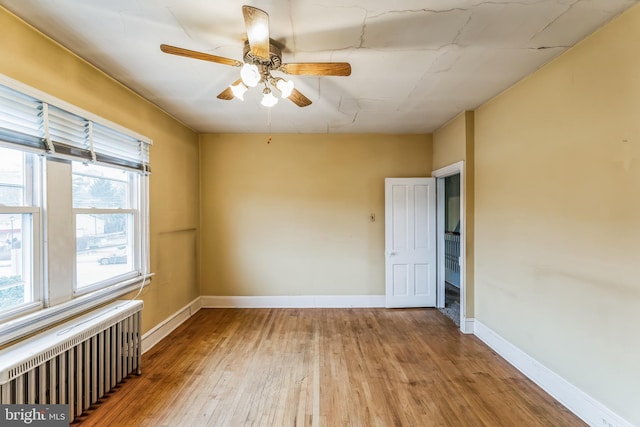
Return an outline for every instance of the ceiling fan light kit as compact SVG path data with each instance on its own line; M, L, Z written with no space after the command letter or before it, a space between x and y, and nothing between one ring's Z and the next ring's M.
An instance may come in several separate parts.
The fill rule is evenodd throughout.
M275 86L281 93L282 98L289 98L289 97L292 93L294 88L294 84L293 81L287 81L281 78L275 78L276 82Z
M281 51L270 39L268 14L263 10L244 5L242 9L247 36L243 51L243 62L218 56L163 44L160 47L163 52L170 54L203 60L232 66L241 67L240 74L241 78L230 85L217 96L220 100L230 100L236 98L244 101L244 95L250 87L257 87L259 83L263 83L264 87L261 105L271 107L277 104L278 98L273 95L272 88L278 89L282 98L287 98L300 107L311 105L311 101L295 88L293 81L288 81L280 77L273 77L270 72L275 71L293 75L330 76L348 76L352 73L350 63L340 62L310 63L282 63Z
M234 84L230 85L230 88L233 94L233 96L241 100L242 101L244 101L244 93L246 93L248 89L246 85L242 82L237 83L239 84Z
M272 107L278 103L278 98L274 96L271 90L267 87L263 90L263 97L260 104L266 107Z
M246 63L241 67L240 75L244 84L249 87L256 87L258 83L263 79L258 68L255 64Z

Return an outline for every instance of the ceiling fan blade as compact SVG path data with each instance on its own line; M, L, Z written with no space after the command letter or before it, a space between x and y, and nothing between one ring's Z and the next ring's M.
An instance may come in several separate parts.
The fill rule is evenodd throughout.
M234 86L242 82L242 79L238 79L230 85L224 90L219 94L216 97L222 100L232 100L234 97L233 91L231 90L231 86Z
M294 63L282 64L279 69L281 71L288 74L299 75L335 76L349 76L351 73L351 67L349 63L343 62L319 62L317 63Z
M161 44L160 47L161 51L165 53L181 56L203 60L222 64L226 65L235 66L239 67L243 65L243 62L232 59L186 49L165 44Z
M269 19L268 15L265 11L250 6L244 5L242 9L250 48L254 55L264 59L269 59L269 46L270 42L269 27Z
M293 102L300 107L304 107L309 105L313 102L310 100L304 95L296 89L294 88L291 94L288 98Z

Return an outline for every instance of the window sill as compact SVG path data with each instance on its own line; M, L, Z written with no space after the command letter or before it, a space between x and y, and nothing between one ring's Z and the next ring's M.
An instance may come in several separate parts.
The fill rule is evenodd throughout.
M153 274L148 274L144 278L138 277L89 293L80 296L70 301L51 307L43 309L0 323L0 346L29 335L72 317L127 294L138 290L143 281L143 287L149 286Z

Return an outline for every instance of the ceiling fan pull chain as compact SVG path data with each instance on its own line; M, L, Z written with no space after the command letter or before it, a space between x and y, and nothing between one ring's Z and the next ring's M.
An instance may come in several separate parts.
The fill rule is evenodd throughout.
M267 110L267 115L268 133L269 135L267 139L267 144L270 144L272 140L271 133L271 110L269 107Z

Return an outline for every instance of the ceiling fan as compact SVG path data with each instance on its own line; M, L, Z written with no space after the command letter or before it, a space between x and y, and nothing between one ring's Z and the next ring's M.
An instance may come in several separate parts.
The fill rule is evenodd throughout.
M348 76L352 73L350 64L345 62L289 63L282 63L281 49L269 37L269 17L265 11L251 6L243 5L242 10L248 39L244 42L243 61L236 60L164 44L159 45L163 52L237 67L241 67L240 77L218 95L218 99L229 100L236 98L243 100L244 94L250 87L257 87L261 82L264 86L261 104L269 108L278 102L278 98L273 95L274 88L280 92L282 98L287 98L300 107L311 105L311 101L294 87L293 82L271 74L274 70L291 75L338 76Z

